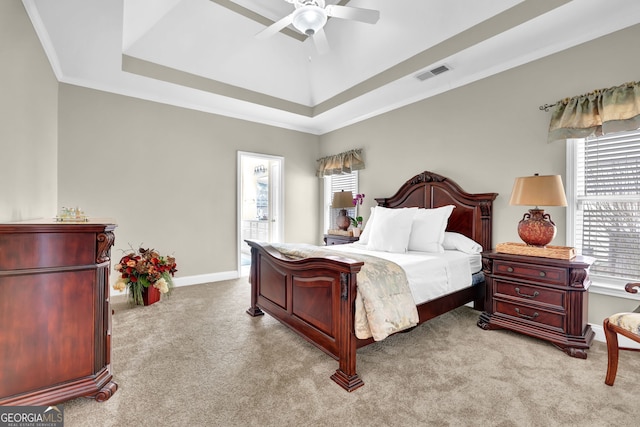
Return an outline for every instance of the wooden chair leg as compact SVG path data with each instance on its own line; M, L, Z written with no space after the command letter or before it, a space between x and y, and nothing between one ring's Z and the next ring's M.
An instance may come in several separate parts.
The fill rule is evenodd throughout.
M613 387L617 371L619 354L619 350L617 334L615 331L610 328L609 319L604 319L603 325L607 346L608 361L606 378L605 379L605 384Z

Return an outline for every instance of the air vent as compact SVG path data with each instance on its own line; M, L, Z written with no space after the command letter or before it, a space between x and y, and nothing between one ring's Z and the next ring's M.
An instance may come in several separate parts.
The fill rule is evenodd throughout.
M440 66L433 69L419 74L415 76L418 80L423 81L435 76L441 74L450 70L450 68L445 65Z

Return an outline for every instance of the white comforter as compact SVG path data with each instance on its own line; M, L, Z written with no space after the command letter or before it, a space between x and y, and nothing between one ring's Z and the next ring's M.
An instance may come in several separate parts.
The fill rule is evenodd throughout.
M411 251L407 253L395 253L367 250L365 245L355 243L343 245L332 245L325 248L346 254L351 253L374 256L389 260L401 266L405 271L414 301L416 305L453 292L471 285L471 275L481 269L481 257L478 253L472 255L457 251L448 250L443 253L431 253Z

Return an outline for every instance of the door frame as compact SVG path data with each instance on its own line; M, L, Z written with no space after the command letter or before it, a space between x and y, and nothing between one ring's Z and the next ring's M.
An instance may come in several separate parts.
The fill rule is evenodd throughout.
M242 171L243 158L259 158L269 162L269 218L272 223L270 225L270 242L282 242L284 237L284 157L253 152L237 151L237 190L236 194L237 204L237 271L239 277L248 276L250 266L242 266L242 222L243 190L242 186L243 178L243 169ZM279 171L276 175L273 171L271 167L272 162L277 162Z

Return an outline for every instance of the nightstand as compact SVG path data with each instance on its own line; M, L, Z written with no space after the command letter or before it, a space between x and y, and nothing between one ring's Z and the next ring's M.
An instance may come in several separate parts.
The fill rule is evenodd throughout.
M324 234L324 241L326 246L333 245L338 245L352 243L358 241L359 237L328 234Z
M483 252L482 257L483 271L486 281L485 310L478 321L478 326L486 330L499 329L507 329L551 342L570 356L585 359L587 358L586 350L590 347L595 335L587 321L589 277L588 271L595 258L578 256L570 260L566 260L491 252Z

